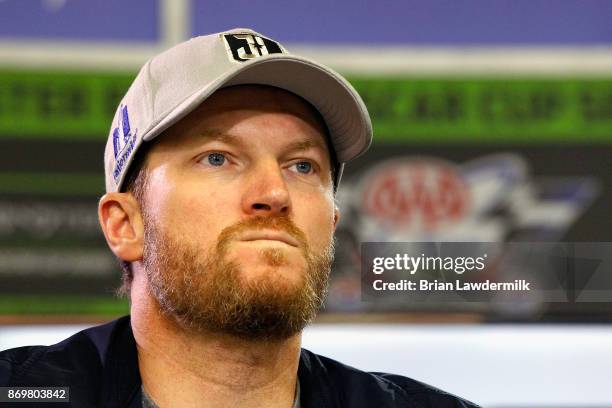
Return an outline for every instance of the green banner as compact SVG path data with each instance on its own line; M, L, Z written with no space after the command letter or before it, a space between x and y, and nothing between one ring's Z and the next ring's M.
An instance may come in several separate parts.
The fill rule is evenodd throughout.
M38 172L0 172L0 193L21 194L34 193L38 195L52 195L63 196L72 194L79 195L101 195L104 191L104 175L100 173L96 174L80 174L60 173Z
M129 302L125 299L121 299L110 296L87 296L71 295L59 296L47 295L43 296L23 295L10 295L2 294L0 297L0 315L98 315L121 316L129 313Z
M104 139L108 133L116 107L134 77L134 74L102 73L73 73L49 71L0 71L0 138L36 138L69 139L79 138Z
M585 142L589 143L612 142L612 79L525 79L519 78L471 79L418 78L396 77L364 78L352 77L351 81L363 97L373 118L376 142L428 143L467 142L510 143ZM135 75L126 73L80 73L25 71L1 71L0 76L0 138L48 138L59 139L88 138L104 140L118 102Z
M353 79L353 83L364 99L373 119L376 140L384 141L436 143L461 142L496 143L587 142L612 142L612 79L601 80L525 79L411 79L404 78L380 79Z

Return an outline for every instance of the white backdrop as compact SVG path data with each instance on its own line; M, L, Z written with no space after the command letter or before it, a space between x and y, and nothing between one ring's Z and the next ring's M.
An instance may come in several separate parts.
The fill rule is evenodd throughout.
M540 407L612 407L612 327L588 325L365 325L322 324L310 327L304 332L303 346L319 354L334 358L346 364L370 371L383 371L402 374L433 385L488 407L501 406ZM0 326L0 350L27 344L52 344L87 326Z

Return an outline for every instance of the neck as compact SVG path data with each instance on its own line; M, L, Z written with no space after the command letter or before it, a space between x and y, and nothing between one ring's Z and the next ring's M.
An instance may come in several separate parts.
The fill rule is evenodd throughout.
M282 341L250 341L219 333L187 330L173 318L161 314L159 304L147 293L145 280L137 273L132 286L131 322L138 352L139 367L143 385L150 397L161 407L169 406L176 407L190 406L207 407L291 407L294 400L301 341L301 334Z

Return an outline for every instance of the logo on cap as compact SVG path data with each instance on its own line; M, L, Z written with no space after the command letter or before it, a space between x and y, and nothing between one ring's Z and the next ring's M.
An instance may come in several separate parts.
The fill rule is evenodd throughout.
M275 54L284 52L279 43L264 37L249 33L237 33L233 34L222 34L230 60L241 62L245 62L255 58L270 54Z
M115 159L115 166L113 172L113 177L116 183L118 182L122 171L134 148L137 135L137 129L132 130L131 127L127 105L122 105L119 110L118 121L118 126L113 129L113 151Z

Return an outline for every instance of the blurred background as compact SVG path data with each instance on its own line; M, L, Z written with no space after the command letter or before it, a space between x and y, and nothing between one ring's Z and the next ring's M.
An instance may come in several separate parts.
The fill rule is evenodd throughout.
M312 58L343 73L363 97L373 119L375 138L371 151L347 167L338 195L342 216L330 293L325 310L304 336L304 347L363 369L397 372L437 386L489 407L612 407L609 367L612 363L612 291L608 291L596 302L571 300L553 303L534 300L497 303L363 302L361 296L360 250L362 242L389 241L569 242L611 242L612 161L612 2L590 0L436 1L312 1L307 2L163 0L0 0L0 349L29 344L51 344L83 328L129 313L128 303L112 295L120 280L120 268L104 242L97 220L97 201L104 191L103 150L116 106L142 64L151 56L189 37L246 26L281 42L291 52ZM612 287L612 271L601 269L598 278L603 289Z

